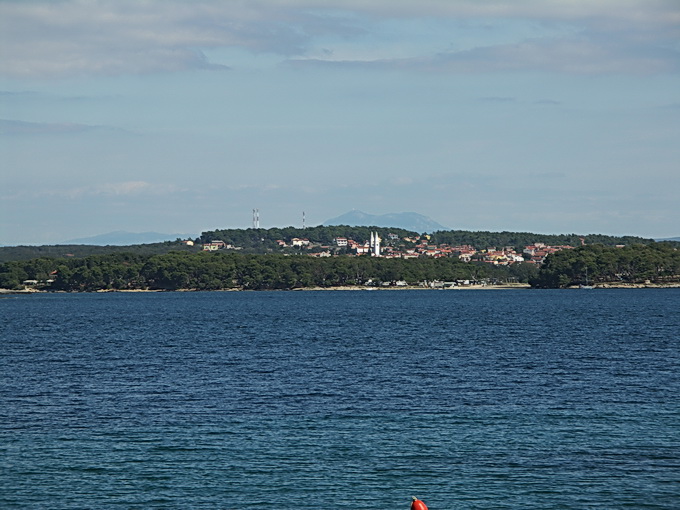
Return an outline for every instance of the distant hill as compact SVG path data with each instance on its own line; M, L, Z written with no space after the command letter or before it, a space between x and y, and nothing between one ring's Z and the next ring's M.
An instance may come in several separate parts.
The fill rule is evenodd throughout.
M180 251L195 252L201 248L188 245L175 241L166 241L159 243L140 244L132 245L97 245L91 244L23 246L0 247L0 264L10 261L35 259L36 258L80 258L95 255L106 255L118 253L129 253L147 256L167 253L171 251Z
M510 246L519 248L540 242L549 245L579 247L583 239L586 245L614 246L619 245L654 244L654 240L631 236L617 237L594 234L583 235L571 234L548 235L525 232L494 232L482 231L442 230L440 225L423 216L414 215L416 219L425 218L416 224L412 221L409 228L394 226L399 220L390 221L390 218L404 216L413 218L413 214L374 216L357 212L360 218L344 215L329 222L338 221L341 225L308 227L304 229L292 227L264 229L232 229L208 231L197 237L197 244L188 246L178 239L186 236L180 234L166 235L173 240L156 243L143 243L124 245L115 245L125 237L112 235L87 238L76 244L0 247L0 265L7 262L40 258L57 258L74 259L96 255L120 254L124 253L142 256L158 255L174 251L196 253L202 251L202 244L218 239L246 254L252 254L302 252L291 248L290 241L295 238L303 238L316 245L318 250L335 244L334 240L343 237L361 242L368 240L372 232L376 232L385 239L392 234L402 239L427 232L429 244L454 246L469 245L481 249ZM137 240L142 236L164 234L132 234ZM365 221L369 226L346 224ZM668 241L675 247L680 247L680 242ZM280 241L288 242L288 247L281 246ZM0 266L0 277L5 269ZM84 240L93 244L83 244ZM390 225L384 227L380 223ZM99 245L94 242L108 244Z
M353 210L340 216L328 220L323 223L324 226L342 225L357 226L371 226L399 228L420 233L439 231L448 229L447 228L428 217L414 212L392 213L380 215L373 215L357 210Z
M660 242L669 241L676 242L680 242L680 237L671 237L673 238L669 238L655 239L655 241Z
M143 244L161 243L167 241L173 241L179 238L184 239L191 237L186 234L166 234L154 232L148 232L136 233L124 231L116 231L84 238L72 239L59 244L75 245L120 246Z

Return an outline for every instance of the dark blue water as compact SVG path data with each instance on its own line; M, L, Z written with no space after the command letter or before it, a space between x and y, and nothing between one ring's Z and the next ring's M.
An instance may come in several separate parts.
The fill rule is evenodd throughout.
M407 509L412 495L421 497L431 509L680 509L680 289L542 291L264 292L38 295L0 298L0 508L388 509Z

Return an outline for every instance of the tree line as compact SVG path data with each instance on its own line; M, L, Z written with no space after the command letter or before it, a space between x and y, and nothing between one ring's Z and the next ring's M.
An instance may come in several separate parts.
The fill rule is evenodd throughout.
M591 245L565 250L549 255L540 268L528 263L500 266L484 263L464 263L455 257L441 258L394 259L365 256L311 257L304 255L186 252L176 251L155 255L117 253L76 258L38 258L0 263L0 288L21 289L26 280L35 280L42 289L60 291L132 290L140 289L161 290L290 289L320 287L393 284L398 281L414 286L423 282L461 280L499 282L528 282L536 288L560 288L583 284L624 283L659 283L680 282L680 250L670 242L620 247Z
M278 249L277 240L289 241L294 238L304 238L315 244L331 245L336 237L343 237L361 242L369 239L371 232L377 232L385 243L390 243L389 234L395 234L399 239L393 244L402 244L405 238L417 239L420 233L397 228L373 227L356 227L341 225L309 227L304 229L292 227L263 229L224 229L203 232L196 242L205 243L217 240L249 250L262 251ZM428 234L429 243L438 245L445 244L453 246L470 245L479 250L491 247L513 247L521 251L525 246L535 244L581 246L582 240L586 244L602 244L607 246L641 244L653 244L655 240L633 236L611 236L596 234L580 236L576 234L564 234L554 235L523 232L499 232L452 230L450 231L438 231Z
M16 260L26 260L38 258L80 258L95 255L105 255L119 253L129 253L143 255L150 255L167 253L171 251L180 251L195 252L196 248L184 244L179 240L156 243L122 246L109 245L105 246L91 245L52 245L30 246L14 246L0 247L0 263Z
M35 258L61 258L68 257L79 258L97 255L128 253L143 255L165 254L171 251L197 252L201 250L201 245L214 240L221 240L247 253L278 253L295 252L290 248L281 248L276 241L282 240L288 243L294 238L304 238L317 245L333 246L336 238L343 237L360 242L369 240L371 232L377 232L383 240L383 245L412 246L405 238L416 239L420 233L397 228L373 227L357 227L341 225L308 227L304 229L292 227L263 229L258 228L240 229L222 229L206 231L194 240L196 246L186 246L180 239L166 242L123 246L69 245L20 246L0 247L0 263L15 260L27 260ZM525 246L535 244L580 246L582 237L587 245L602 244L607 246L641 244L652 244L655 240L629 236L620 237L592 234L581 237L575 234L557 235L536 234L525 232L497 232L452 230L432 232L429 236L429 244L470 245L480 250L492 247L500 248L510 246L521 252ZM394 234L397 239L391 239L389 234ZM674 246L680 246L676 241Z
M648 282L660 284L680 281L680 251L675 243L660 242L646 245L641 244L621 247L613 247L600 244L583 246L572 250L563 250L548 256L535 278L531 278L530 282L533 287L546 288L561 288L578 285L616 283L643 283Z
M435 244L462 245L470 245L478 249L485 249L489 247L512 247L521 252L524 247L538 243L553 246L568 246L577 247L582 245L582 241L587 245L601 244L607 246L642 244L653 244L655 240L632 236L611 236L596 234L581 235L573 234L537 234L526 232L498 232L452 230L432 233L431 240Z
M258 255L228 252L208 253L171 252L166 254L149 256L128 253L124 254L96 255L82 258L59 259L43 258L0 264L0 288L19 289L25 280L37 280L45 290L66 291L128 290L138 289L165 290L191 289L196 290L217 290L236 289L255 290L393 284L399 281L413 286L422 282L468 280L511 281L526 281L535 275L535 267L528 264L519 264L505 268L481 263L465 263L455 258L386 259L367 256L312 257L304 255L287 256L279 254Z
M292 227L263 229L259 228L239 229L221 229L203 232L197 240L198 243L207 243L214 240L220 240L226 243L243 249L247 252L259 253L277 251L281 250L276 241L282 240L288 243L295 238L306 239L315 244L328 246L333 245L336 238L342 238L353 239L361 243L369 239L372 232L377 232L385 243L389 242L388 234L394 234L401 240L406 237L418 237L419 233L397 228L373 227L356 227L344 225L342 226L324 226L308 227L304 229Z

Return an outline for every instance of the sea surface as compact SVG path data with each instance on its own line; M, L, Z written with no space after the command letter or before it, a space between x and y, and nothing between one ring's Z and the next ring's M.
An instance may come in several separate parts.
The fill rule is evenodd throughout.
M0 508L5 509L409 509L411 495L423 499L431 509L680 509L680 289L591 290L368 291L52 294L0 298Z

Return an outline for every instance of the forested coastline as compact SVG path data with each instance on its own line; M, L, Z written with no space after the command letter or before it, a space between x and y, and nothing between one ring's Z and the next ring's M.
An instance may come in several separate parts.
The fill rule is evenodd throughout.
M637 284L651 283L656 284L680 283L680 252L675 243L660 242L647 245L636 245L617 247L598 245L583 246L572 250L565 250L549 255L540 269L536 278L530 280L531 286L539 288L563 288L578 285Z
M10 262L0 265L0 288L19 289L26 280L34 280L44 290L67 291L129 290L221 290L232 289L255 290L273 289L324 288L361 285L376 286L403 284L414 285L435 281L505 281L509 278L515 281L527 281L535 272L535 268L520 264L506 269L487 264L465 263L455 258L386 259L366 256L356 257L343 256L319 258L302 255L289 256L276 254L260 255L233 253L194 253L172 252L167 254L150 256L127 254L116 254L86 257L81 259L51 259L47 258Z
M147 290L249 290L327 288L353 286L429 285L433 282L482 282L492 284L512 282L527 282L537 288L561 288L586 284L654 283L667 284L680 282L680 251L670 243L616 247L600 245L585 246L550 254L541 268L526 263L498 266L491 264L461 261L454 257L440 258L394 259L365 256L339 256L319 258L301 255L187 252L176 251L158 255L118 253L77 258L39 258L0 264L0 289L22 289L29 282L38 289L52 291Z
M476 283L490 284L528 283L537 288L560 288L587 284L658 283L678 282L680 275L680 244L628 236L620 237L597 235L548 235L519 232L445 231L423 234L396 228L344 226L309 227L302 229L292 227L264 229L224 229L203 232L197 239L131 246L45 246L0 248L0 288L16 290L26 288L51 291L150 290L247 290L324 288L358 286L430 286L446 282L449 286ZM374 231L397 253L404 253L417 244L426 248L441 246L471 246L484 252L497 247L515 247L519 254L525 245L536 243L560 246L561 251L548 255L540 264L520 261L500 265L482 257L460 261L456 250L443 251L436 257L429 256L427 248L416 258L356 256L338 245L337 238L365 241ZM224 248L214 252L202 251L205 244L219 240ZM295 247L294 239L310 241L304 248Z

